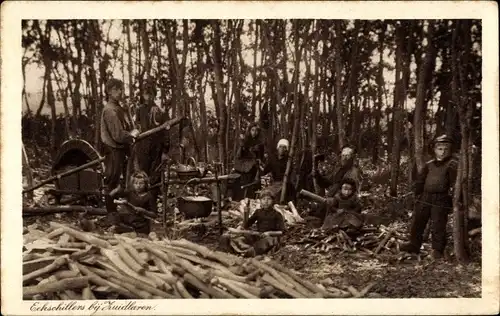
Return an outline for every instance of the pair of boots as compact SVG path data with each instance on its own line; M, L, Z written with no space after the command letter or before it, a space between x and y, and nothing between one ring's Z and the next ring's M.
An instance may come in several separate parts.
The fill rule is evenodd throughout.
M418 254L420 251L420 249L414 245L410 243L403 244L400 248L401 251L409 253ZM442 259L444 256L444 255L443 251L438 251L440 250L433 249L431 253L431 257L436 260L438 259Z

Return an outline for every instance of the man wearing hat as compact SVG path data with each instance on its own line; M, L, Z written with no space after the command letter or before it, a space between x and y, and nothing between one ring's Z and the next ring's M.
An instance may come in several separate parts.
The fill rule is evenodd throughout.
M419 253L423 239L423 233L430 218L431 220L432 246L432 258L437 259L442 258L446 244L446 227L449 214L452 208L452 196L451 192L454 186L458 167L458 162L456 158L451 155L452 139L446 135L441 135L434 140L434 154L435 158L425 164L424 168L421 173L417 175L414 191L417 202L410 229L410 242L402 246L400 250L412 253Z

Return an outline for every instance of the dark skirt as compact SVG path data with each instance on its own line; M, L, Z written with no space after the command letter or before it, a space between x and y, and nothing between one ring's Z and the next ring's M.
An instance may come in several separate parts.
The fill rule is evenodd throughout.
M247 187L243 189L240 187L245 185L250 184L256 181L257 167L253 167L249 172L237 172L241 176L238 180L233 183L232 190L233 193L232 198L235 201L240 201L246 197L251 199L255 199L256 195L256 191L260 190L260 182L257 183L251 186Z

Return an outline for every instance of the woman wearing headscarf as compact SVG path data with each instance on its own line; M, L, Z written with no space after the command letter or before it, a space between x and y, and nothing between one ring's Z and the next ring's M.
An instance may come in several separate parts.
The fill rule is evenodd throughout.
M260 129L257 123L253 123L248 128L236 155L235 171L240 175L240 180L233 195L234 200L239 201L245 197L245 190L246 192L246 197L251 198L255 198L255 192L260 188L260 184L258 170L260 166L260 162L264 159L264 143L261 136ZM241 186L252 184L253 182L255 184L241 190Z
M270 173L272 178L272 183L269 189L274 195L276 198L281 192L289 156L289 141L286 139L281 139L277 144L277 154L269 160L269 161L265 166L262 173L265 175ZM295 199L295 187L292 182L294 178L292 174L288 175L286 188L287 187L285 201L291 201Z

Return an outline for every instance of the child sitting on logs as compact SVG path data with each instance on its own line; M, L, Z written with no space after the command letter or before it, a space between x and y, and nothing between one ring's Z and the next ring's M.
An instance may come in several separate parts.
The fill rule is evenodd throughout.
M149 179L146 173L142 171L137 171L131 176L129 184L129 189L116 194L115 197L122 198L121 200L115 200L115 203L119 204L118 213L114 221L116 233L122 233L134 231L143 234L149 234L151 227L150 219L154 219L156 216L156 201L154 196L148 191Z
M330 230L341 229L347 232L354 232L359 230L363 224L363 220L361 212L362 207L359 199L356 193L357 192L356 181L350 178L346 178L342 180L340 189L333 198L327 198L327 202L328 210L321 230Z
M264 254L279 245L279 237L285 229L285 223L282 215L273 208L274 202L272 191L263 190L260 194L261 208L256 210L249 219L240 226L236 233L241 233L245 236L233 237L226 235L223 236L222 243L230 244L231 248L247 257ZM255 223L257 227L257 232L246 230L251 228Z

